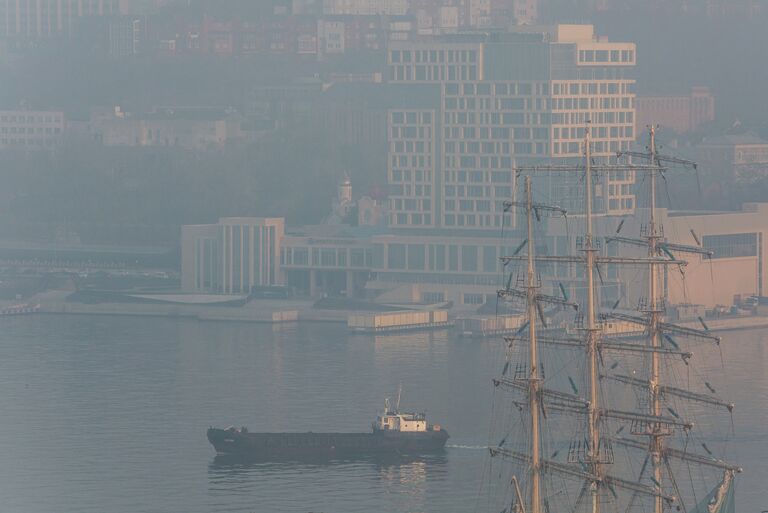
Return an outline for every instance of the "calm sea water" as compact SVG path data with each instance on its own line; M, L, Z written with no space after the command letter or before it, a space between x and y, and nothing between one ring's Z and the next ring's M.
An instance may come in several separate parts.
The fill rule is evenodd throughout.
M0 511L31 513L148 512L464 512L487 511L484 487L488 469L487 445L492 393L490 378L499 372L503 355L498 341L468 342L442 332L377 337L350 335L339 325L272 326L135 318L32 316L0 319ZM217 460L204 435L208 426L246 425L252 430L367 431L386 395L394 394L400 382L404 387L403 406L426 410L431 420L443 424L452 435L444 455L400 461L357 460L327 464L291 463L234 464ZM723 345L727 375L723 375L719 359L703 362L704 371L721 373L722 394L738 403L735 418L737 441L731 446L746 471L739 483L737 503L740 513L768 510L768 335L765 331L728 334Z

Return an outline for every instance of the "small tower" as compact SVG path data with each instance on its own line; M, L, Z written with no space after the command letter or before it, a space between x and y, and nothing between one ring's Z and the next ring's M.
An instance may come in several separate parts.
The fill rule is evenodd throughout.
M344 177L338 186L337 195L332 202L332 208L330 216L326 219L325 224L341 224L348 217L354 206L354 203L352 199L352 184L349 176L345 173Z
M339 205L350 204L352 203L352 185L349 176L345 172L344 178L341 182L338 187L338 201Z

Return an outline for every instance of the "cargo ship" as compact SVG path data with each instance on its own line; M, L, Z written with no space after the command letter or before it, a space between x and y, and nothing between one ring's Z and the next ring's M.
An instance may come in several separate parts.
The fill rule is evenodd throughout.
M219 455L266 459L316 457L324 458L379 455L417 454L438 452L443 450L449 436L447 432L438 425L428 424L424 413L412 413L400 412L397 407L391 409L389 400L385 400L385 409L372 424L371 432L354 433L340 432L332 433L296 432L249 432L247 428L209 428L206 436Z

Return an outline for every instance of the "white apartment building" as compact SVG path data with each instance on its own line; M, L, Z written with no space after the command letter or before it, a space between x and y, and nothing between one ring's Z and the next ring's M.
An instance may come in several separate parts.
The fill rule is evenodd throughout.
M552 27L520 27L514 33L447 36L424 41L391 43L388 50L389 82L421 88L431 86L432 100L422 106L390 110L388 176L390 187L390 227L397 229L497 230L505 223L503 201L510 199L515 179L512 169L517 165L542 162L563 163L581 159L584 128L591 123L594 157L608 160L616 151L628 149L634 140L634 87L635 45L631 43L612 43L596 37L592 25L560 25ZM605 177L597 189L596 210L609 214L628 214L636 207L632 189L634 174L618 172ZM578 180L554 178L537 188L548 191L552 199L570 208Z

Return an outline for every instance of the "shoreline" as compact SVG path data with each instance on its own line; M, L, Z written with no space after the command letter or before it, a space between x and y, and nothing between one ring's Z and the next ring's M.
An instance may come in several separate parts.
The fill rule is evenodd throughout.
M351 310L331 310L314 308L314 302L306 300L254 300L243 306L235 307L199 305L148 303L101 303L95 304L68 302L62 294L43 294L29 299L30 303L36 303L35 311L4 315L0 317L12 317L24 315L46 314L59 315L92 315L182 318L213 322L241 322L271 324L282 324L299 322L346 324L349 316L366 312ZM722 332L768 328L768 315L752 315L748 316L705 319L710 332ZM680 326L698 329L703 328L698 320L679 322ZM459 311L453 310L448 312L453 319ZM436 326L428 329L446 329L446 326Z

